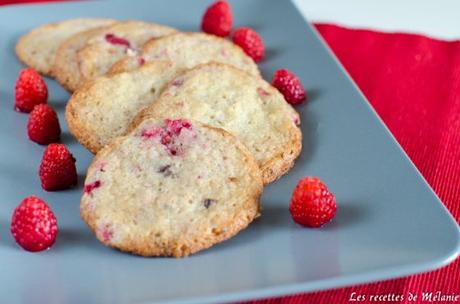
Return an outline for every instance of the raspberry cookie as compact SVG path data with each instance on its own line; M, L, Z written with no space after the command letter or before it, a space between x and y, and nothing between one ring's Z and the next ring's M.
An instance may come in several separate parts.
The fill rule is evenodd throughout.
M51 75L53 65L56 51L61 43L74 34L90 29L107 25L114 23L114 20L93 18L86 19L74 19L52 24L47 24L34 29L20 38L16 46L16 54L23 63L46 75Z
M75 34L62 43L56 51L55 61L52 68L52 73L57 81L69 92L73 92L80 84L83 80L79 71L79 66L77 60L77 54L79 50L83 48L90 37L103 34L108 27L102 27L94 29Z
M129 58L125 58L115 64L111 69L112 72L124 71L134 69L151 60L167 60L172 61L177 65L184 68L192 68L198 65L213 61L232 65L254 75L260 75L257 66L251 58L245 54L243 50L231 42L217 36L201 33L178 33L169 36L147 42L142 49L140 55Z
M179 119L160 121L148 119L126 136L118 138L99 152L88 171L80 207L81 216L102 243L120 250L144 256L166 256L183 257L207 248L232 237L245 228L259 215L259 199L263 187L260 172L256 162L246 148L227 132L191 121Z
M86 46L78 52L78 60L82 77L86 80L93 79L98 76L105 74L114 63L125 56L133 56L137 54L137 51L144 43L153 38L157 38L177 32L176 30L170 27L157 24L134 21L126 21L115 25L107 29L107 31L101 35L94 36L89 39Z
M193 119L215 127L222 128L236 136L253 153L261 168L263 176L264 183L269 183L275 180L288 171L293 165L301 150L301 132L297 125L300 121L298 113L287 103L279 92L261 78L252 76L231 66L217 63L212 63L196 67L180 75L171 81L164 89L158 100L139 114L133 121L134 126L148 116L153 116L158 118L171 117L183 117Z
M91 35L82 35L66 43L66 47L62 48L61 53L69 52L67 53L73 56L59 56L60 60L56 62L55 68L58 81L71 91L75 90L87 80L91 80L106 73L113 63L126 56L135 56L138 49L148 40L177 32L176 30L170 27L157 24L138 21L126 21L120 22L96 32ZM66 66L70 63L70 67Z
M163 61L152 61L135 70L112 75L104 76L98 78L85 84L73 94L66 108L66 118L70 131L77 139L81 143L92 152L96 153L114 138L125 134L129 125L134 117L144 108L150 105L160 94L162 87L174 77L178 71L171 62Z

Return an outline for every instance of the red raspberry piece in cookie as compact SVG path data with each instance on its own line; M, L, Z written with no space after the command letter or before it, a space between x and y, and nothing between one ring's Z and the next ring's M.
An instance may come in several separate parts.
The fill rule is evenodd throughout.
M178 119L174 120L166 119L164 127L156 127L148 129L142 131L142 137L151 138L159 138L161 143L165 146L168 152L172 155L179 155L184 152L184 143L178 138L184 128L185 129L192 130L192 126L190 122L186 120L182 119Z
M127 39L120 37L116 36L115 34L109 33L105 35L105 40L109 43L115 45L119 45L124 46L128 48L132 45L130 43Z
M168 132L169 133L173 135L180 135L180 134L183 128L191 130L192 126L190 122L186 120L182 119L177 119L173 120L169 119L166 119L165 122L166 128L165 128Z
M84 186L84 193L87 194L91 195L93 191L101 186L101 182L100 180L96 180L95 182L88 184Z
M30 68L26 68L21 71L18 78L16 82L15 91L15 110L23 112L30 112L36 105L40 104L47 103L48 93L47 85L38 72Z

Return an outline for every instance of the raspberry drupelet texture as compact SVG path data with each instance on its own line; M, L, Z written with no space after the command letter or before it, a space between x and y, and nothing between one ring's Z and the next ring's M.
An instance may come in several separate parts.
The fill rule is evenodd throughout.
M264 59L265 55L265 50L264 43L262 39L259 34L252 29L247 27L243 27L236 30L233 34L233 42L237 45L241 47L247 55L251 57L255 62L259 62Z
M46 202L35 196L29 196L20 203L13 212L10 229L13 236L17 243L25 250L33 252L41 251L49 248L54 244L58 231L57 221L55 215L46 203Z
M293 73L286 69L281 69L276 71L275 72L272 81L272 85L280 91L284 97L287 102L293 105L301 104L306 98L306 93L304 88L299 78Z
M312 227L319 227L328 222L335 216L337 208L334 195L330 192L324 183L318 177L305 177L299 181L293 193L291 200L289 209L292 217L295 222L303 226Z
M22 112L31 112L36 105L41 104L47 103L48 96L48 92L47 85L38 72L30 68L26 68L21 71L15 85L15 110Z
M77 173L75 163L75 159L65 145L61 144L49 144L45 150L42 159L39 170L39 175L41 182L42 188L47 191L55 191L69 188L77 184Z
M227 1L220 0L215 2L210 6L207 9L204 15L203 15L201 27L204 32L218 36L225 37L229 35L231 31L232 27L233 19L232 15L231 8Z
M45 104L40 104L35 106L29 116L27 127L28 135L31 140L39 144L47 144L59 141L61 132L59 121L56 113L49 105Z

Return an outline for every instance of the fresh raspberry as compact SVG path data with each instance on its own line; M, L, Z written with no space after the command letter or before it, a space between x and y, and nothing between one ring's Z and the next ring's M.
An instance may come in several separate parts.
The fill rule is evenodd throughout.
M231 31L233 19L230 5L225 1L221 0L215 2L210 6L207 9L204 15L203 15L201 27L204 32L218 36L225 37L229 35Z
M40 104L47 103L48 93L47 85L40 75L35 70L28 68L21 70L18 78L16 82L15 91L15 111L27 112L31 112L35 105Z
M75 163L75 159L64 144L49 144L45 150L42 159L39 170L39 174L41 181L42 188L47 191L66 189L77 184L77 175Z
M260 62L264 58L265 54L265 49L263 41L259 34L250 28L243 27L236 30L233 34L233 42L237 45L241 47L247 55L251 57L255 62Z
M272 85L278 89L282 94L287 102L293 105L301 104L306 98L306 93L298 77L293 73L286 69L282 69L275 71L272 81Z
M316 177L305 177L299 181L293 193L291 200L289 209L292 217L295 222L301 225L311 227L319 227L328 222L335 216L336 210L337 208L334 195L331 193L320 179Z
M40 144L47 144L59 141L61 131L57 115L55 111L47 104L40 104L35 106L30 114L27 127L28 135L31 140Z
M29 196L22 201L16 208L13 213L10 230L17 243L24 249L28 251L35 252L44 250L50 247L54 244L58 231L57 221L55 216L47 204L39 198L35 196Z

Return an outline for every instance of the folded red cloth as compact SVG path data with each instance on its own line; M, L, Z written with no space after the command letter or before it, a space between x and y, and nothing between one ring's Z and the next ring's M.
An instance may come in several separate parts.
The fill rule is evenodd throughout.
M460 41L446 42L417 35L403 34L392 34L363 30L356 30L325 24L317 24L316 27L407 153L458 222L460 215ZM460 260L458 259L448 266L433 272L394 280L339 289L266 300L255 301L252 303L348 303L352 292L365 295L378 294L402 294L440 291L444 294L458 293L460 284ZM0 0L0 4L27 2L43 2L47 0ZM406 298L402 303L417 303Z
M460 41L446 42L417 35L394 33L389 34L374 31L349 29L329 24L317 24L316 27L354 80L412 160L458 222L460 215ZM393 280L339 289L266 300L255 301L251 303L348 303L352 292L369 296L373 294L404 294L407 298L397 303L417 303L421 301L408 301L407 296L408 292L415 294L440 291L444 294L458 294L460 283L460 258L450 265L434 272Z

